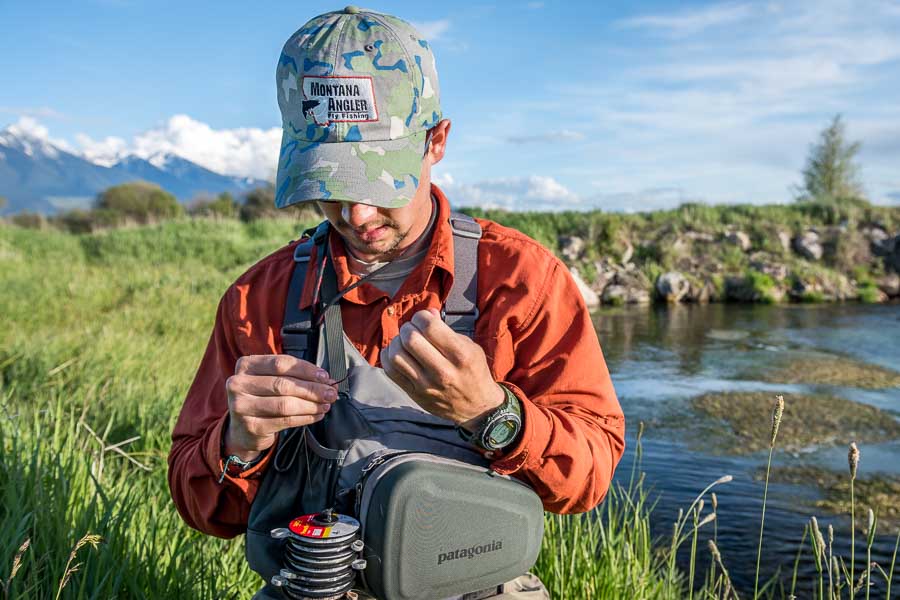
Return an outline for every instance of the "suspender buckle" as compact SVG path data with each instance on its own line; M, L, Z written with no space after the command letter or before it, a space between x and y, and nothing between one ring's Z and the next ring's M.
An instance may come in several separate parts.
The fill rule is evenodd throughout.
M457 317L462 317L469 316L473 318L473 320L477 320L480 316L480 312L478 308L474 306L473 311L469 312L447 312L445 308L442 307L440 313L442 320L446 321L446 316Z

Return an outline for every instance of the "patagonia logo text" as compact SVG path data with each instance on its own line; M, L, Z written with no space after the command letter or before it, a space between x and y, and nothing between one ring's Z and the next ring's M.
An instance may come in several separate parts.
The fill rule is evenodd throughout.
M471 559L477 556L488 553L498 551L502 549L502 540L495 540L490 543L482 545L474 545L470 547L445 552L438 555L437 564L440 565L446 562L461 559Z

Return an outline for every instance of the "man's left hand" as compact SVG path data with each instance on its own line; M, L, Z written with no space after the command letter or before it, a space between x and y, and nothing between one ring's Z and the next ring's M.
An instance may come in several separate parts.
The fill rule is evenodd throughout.
M471 428L482 418L502 404L505 398L505 392L494 380L482 348L466 336L457 333L444 323L436 309L417 311L412 319L401 327L399 333L381 353L381 363L387 375L396 383L423 409L432 414Z

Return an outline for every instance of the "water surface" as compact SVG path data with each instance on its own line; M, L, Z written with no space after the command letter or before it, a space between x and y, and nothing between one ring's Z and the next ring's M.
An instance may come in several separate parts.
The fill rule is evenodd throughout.
M765 465L767 454L723 455L709 449L693 430L671 426L675 422L701 418L689 411L690 398L707 392L764 391L779 393L829 394L878 407L900 417L900 387L872 391L852 387L809 384L782 385L760 381L758 376L792 358L829 352L900 371L900 305L794 305L774 306L717 304L601 310L594 314L594 322L627 422L628 446L616 479L626 484L631 468L638 421L646 422L642 470L659 501L653 515L654 532L668 540L679 508L686 508L706 485L728 473L735 481L716 488L719 502L718 538L725 562L738 587L752 592L764 484L755 477ZM762 574L773 574L779 566L790 572L805 523L815 513L823 529L831 522L836 530L835 546L849 555L849 517L828 514L811 506L821 493L808 485L770 484ZM860 477L881 473L900 476L900 439L861 447ZM775 465L811 464L847 473L847 445L836 447L814 447L798 453L775 453ZM881 531L872 558L888 569L897 531ZM857 533L857 569L865 561L864 534ZM708 557L705 540L700 555ZM807 561L801 569L808 572L812 565Z

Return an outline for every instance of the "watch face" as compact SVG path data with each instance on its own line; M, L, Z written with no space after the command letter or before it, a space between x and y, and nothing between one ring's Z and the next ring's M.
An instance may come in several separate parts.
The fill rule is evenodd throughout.
M491 449L499 449L508 445L514 438L518 432L520 427L520 421L513 415L507 415L504 419L494 424L485 432L484 441L484 445Z

